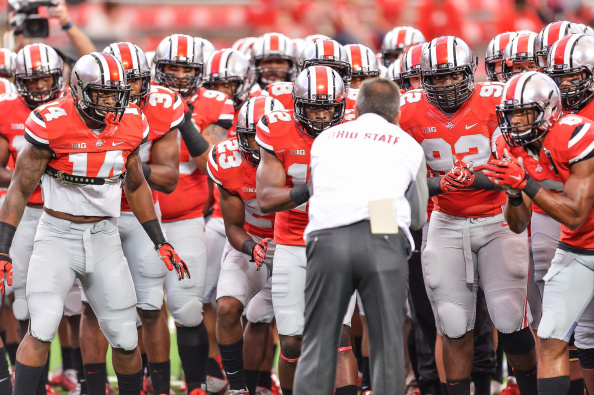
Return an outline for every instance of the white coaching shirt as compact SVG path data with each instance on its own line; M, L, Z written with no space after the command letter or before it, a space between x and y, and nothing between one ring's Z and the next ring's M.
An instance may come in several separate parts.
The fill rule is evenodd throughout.
M332 127L321 133L315 140L311 149L311 177L313 184L313 194L309 200L309 222L304 235L305 241L310 233L317 230L340 227L369 219L369 202L381 199L394 199L393 207L397 224L406 234L414 249L414 242L408 228L411 224L411 207L405 195L408 188L417 178L419 172L426 172L424 153L420 145L398 126L388 122L377 114L368 113L360 116L356 120Z

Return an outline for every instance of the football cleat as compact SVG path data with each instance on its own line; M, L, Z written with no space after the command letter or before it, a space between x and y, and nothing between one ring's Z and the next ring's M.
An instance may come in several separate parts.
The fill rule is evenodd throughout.
M256 390L256 395L273 395L273 392L269 389L262 387L257 387Z
M76 370L72 369L67 369L62 373L61 378L62 376L61 387L62 387L64 391L71 391L75 389L78 383L78 374Z
M206 385L207 394L218 395L224 395L228 389L229 385L227 380L212 376L208 375L207 374Z
M46 385L46 391L47 395L60 395L60 393L54 389L51 385L47 384Z
M520 393L515 377L511 376L508 379L506 388L504 388L500 395L520 395Z

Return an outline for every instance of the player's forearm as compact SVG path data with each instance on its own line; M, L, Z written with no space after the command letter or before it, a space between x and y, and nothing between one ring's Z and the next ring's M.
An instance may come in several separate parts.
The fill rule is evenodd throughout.
M565 195L550 192L544 188L541 188L532 200L536 204L548 215L557 221L573 230L579 228L586 220L591 209L591 207L585 209L584 205L577 201Z
M66 31L66 32L70 40L76 49L80 56L86 55L91 52L95 52L96 48L89 38L84 32L77 27L75 25Z
M177 185L179 178L179 171L176 169L166 165L150 164L151 172L148 180L147 180L151 188L152 189L163 193L168 194L172 193L175 189Z
M202 154L200 156L194 157L192 159L196 165L203 173L208 174L207 171L207 166L208 156L212 147L212 145L210 145L208 150L207 150Z
M0 222L5 222L15 227L17 227L21 219L28 200L31 193L23 190L16 185L10 187L0 211Z
M233 223L228 224L226 219L225 221L225 229L228 240L232 247L238 251L242 253L242 247L243 243L247 240L253 240L247 232L243 228L243 224Z
M143 182L137 189L129 189L124 184L124 190L129 204L133 212L141 224L151 220L157 219L152 196L150 189L147 183Z
M262 212L266 214L274 212L287 211L295 208L299 205L291 198L291 192L292 188L268 186L270 187L258 188L257 195L258 204Z
M4 188L8 188L10 184L12 176L13 171L4 167L0 169L0 187Z
M524 232L527 228L530 222L531 218L531 211L527 205L523 202L516 206L508 202L505 208L504 213L504 217L508 224L510 229L515 233L520 233Z

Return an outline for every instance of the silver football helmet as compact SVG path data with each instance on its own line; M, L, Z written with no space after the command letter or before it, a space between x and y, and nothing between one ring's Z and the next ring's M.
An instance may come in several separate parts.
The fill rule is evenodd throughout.
M296 64L297 60L295 53L295 47L292 41L286 35L279 33L267 33L256 40L252 48L252 55L251 59L256 77L257 82L263 87L274 82L288 82L293 81L296 75L297 68ZM268 66L262 66L262 61L276 59L288 62L288 67Z
M549 129L562 115L561 95L559 89L553 80L545 74L534 71L514 75L505 85L501 98L501 102L496 109L499 126L503 136L509 146L524 146L545 136Z
M382 61L386 67L395 60L401 57L405 49L414 44L427 42L424 36L418 29L408 26L401 26L393 29L385 35L381 45Z
M343 46L336 41L331 39L320 39L308 43L301 54L299 61L299 69L303 70L309 67L318 65L330 67L336 71L342 78L346 87L350 83L352 70L347 54Z
M142 85L139 93L131 94L130 100L142 109L148 102L148 98L150 91L151 72L148 61L143 51L136 45L129 42L119 42L108 45L103 51L112 55L122 63L126 72L128 84L131 80L142 79Z
M505 81L503 69L503 55L505 48L514 38L518 36L518 32L505 32L497 35L489 42L486 53L485 62L485 69L488 81Z
M127 83L126 72L121 62L115 56L105 53L93 52L81 57L72 68L70 80L71 94L75 104L80 112L87 117L101 123L105 123L107 114L113 114L113 119L119 122L128 106L130 94L130 87ZM106 104L108 97L113 104Z
M235 110L239 109L248 98L249 94L249 88L253 85L254 81L250 63L242 53L236 50L230 49L215 51L205 63L204 76L204 86L208 89L214 89L212 84L218 82L234 83L234 93L231 95L233 99Z
M314 138L325 129L343 122L346 105L346 90L342 78L336 71L331 68L323 66L311 66L300 72L293 85L294 116L296 120L300 122L300 127L302 132ZM312 119L307 116L306 107L333 107L334 112L330 121Z
M547 56L550 49L556 41L570 34L576 34L583 33L583 30L576 24L566 21L559 21L550 23L539 32L536 41L536 47L537 65L541 68L547 67Z
M198 37L194 37L194 39L197 44L201 49L204 61L206 61L216 50L214 46L209 40L202 38Z
M505 80L509 79L514 75L526 71L534 71L525 67L519 71L514 71L514 64L521 63L532 63L534 66L527 66L535 69L539 69L539 64L536 53L536 47L537 35L534 33L530 33L526 34L521 34L512 39L507 45L504 50L502 68L503 66L503 75Z
M402 59L397 59L396 61L392 62L389 66L387 70L386 77L387 78L395 82L398 86L402 88L401 64Z
M559 87L564 111L577 111L584 107L585 104L589 103L594 94L594 38L584 34L572 34L557 41L551 48L548 55L547 67L544 72L551 77Z
M266 96L259 96L250 99L244 103L239 112L236 127L238 144L240 152L244 161L249 164L257 167L260 161L260 152L259 148L251 148L249 144L250 138L255 138L256 132L256 126L262 116L276 110L284 110L285 108L278 99Z
M16 60L16 54L12 51L8 49L4 48L0 48L0 77L4 78L13 79Z
M63 85L63 69L64 67L62 59L54 49L48 45L39 43L26 46L19 51L16 57L14 73L15 79L15 84L25 104L32 109L50 101L58 98ZM50 77L53 79L50 88L40 89L36 87L29 88L31 85L30 81L34 79L38 79L44 77Z
M360 44L352 44L344 46L351 68L351 73L352 77L366 77L370 78L379 76L380 72L379 67L375 53L369 48Z
M181 34L173 34L163 39L157 47L153 61L155 68L155 74L154 79L157 84L165 86L175 91L179 92L182 97L186 98L191 96L201 87L202 83L203 59L202 48L197 41L190 36ZM192 75L189 74L183 77L179 77L174 74L164 72L167 65L189 68L194 70Z

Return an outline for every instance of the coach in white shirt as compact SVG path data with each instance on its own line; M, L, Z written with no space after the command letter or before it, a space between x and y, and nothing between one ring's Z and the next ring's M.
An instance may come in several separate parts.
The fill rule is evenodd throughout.
M329 128L316 138L311 149L311 169L312 195L309 201L309 222L304 235L307 245L307 274L305 292L305 324L302 353L298 364L293 393L297 395L333 394L338 347L342 321L352 294L356 288L360 294L368 321L373 395L399 395L405 392L403 340L402 333L408 284L408 259L415 245L408 229L420 229L426 221L426 210L428 195L424 154L420 145L399 127L399 87L388 79L376 78L364 82L359 93L355 110L358 118L354 121Z

